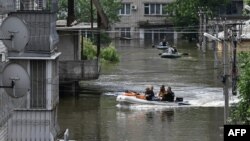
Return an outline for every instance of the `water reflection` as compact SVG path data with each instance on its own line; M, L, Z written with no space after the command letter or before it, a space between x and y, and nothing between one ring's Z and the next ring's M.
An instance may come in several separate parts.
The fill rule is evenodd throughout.
M174 110L171 110L167 111L162 111L161 114L161 121L164 122L167 120L167 122L173 122L174 118L173 115L174 117Z
M122 109L116 108L116 103L113 96L95 95L81 94L81 96L77 99L70 97L62 97L59 106L59 124L62 129L69 128L70 130L70 138L82 141L94 141L98 140L107 141L122 141L126 140L137 141L148 140L161 141L165 140L170 141L191 141L195 140L212 141L220 141L221 139L219 135L220 133L219 127L223 125L223 115L219 114L223 112L223 108L170 108L164 108L160 109L154 108L136 109L138 108Z
M100 121L99 123L100 116L98 110L99 108L100 110L100 98L99 96L91 95L85 95L78 98L66 96L61 96L60 98L59 109L59 113L58 115L60 124L60 128L63 130L67 128L70 130L70 137L71 139L80 140L92 140L93 137L97 139L100 139L99 134L100 136Z

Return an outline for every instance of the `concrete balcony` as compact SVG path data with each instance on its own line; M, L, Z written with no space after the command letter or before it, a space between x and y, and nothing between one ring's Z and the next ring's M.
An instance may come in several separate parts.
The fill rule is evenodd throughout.
M100 65L98 59L94 59L96 60L77 60L63 61L59 61L59 67L60 83L63 82L74 81L89 80L98 79L100 71Z

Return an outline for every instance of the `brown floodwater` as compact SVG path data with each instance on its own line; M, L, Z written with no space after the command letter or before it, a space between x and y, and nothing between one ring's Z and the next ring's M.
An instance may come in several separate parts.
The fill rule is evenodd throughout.
M62 130L68 128L70 132L70 139L74 139L80 141L172 141L223 141L222 132L219 128L223 126L223 106L224 102L222 85L219 78L223 74L221 62L218 62L218 66L215 65L213 50L208 48L206 53L201 53L194 43L190 43L186 41L180 41L176 46L179 51L189 55L176 59L161 58L158 54L162 52L152 47L152 43L143 41L118 41L114 42L120 56L120 62L116 64L102 64L101 74L98 80L88 81L81 82L82 91L80 92L78 98L68 95L61 95L60 100L58 113L59 125ZM157 94L161 85L171 86L176 96L184 97L184 100L189 101L192 106L180 107L148 106L143 105L139 105L123 107L116 102L116 96L127 90L133 90L143 92L147 85L153 85ZM219 61L221 61L221 53L218 52Z

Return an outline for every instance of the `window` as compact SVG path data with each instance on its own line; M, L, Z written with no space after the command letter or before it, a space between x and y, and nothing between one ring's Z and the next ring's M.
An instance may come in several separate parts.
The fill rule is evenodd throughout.
M115 28L116 31L120 32L120 37L131 37L131 35L130 28L128 27L122 27L120 28Z
M131 37L130 32L130 28L121 28L121 37Z
M38 60L32 60L30 61L31 75L31 98L30 107L33 108L46 108L46 61Z
M48 1L44 0L36 0L36 4L34 4L38 6L36 7L40 10L44 9L45 7L46 9L46 2Z
M147 15L149 14L149 10L150 8L149 4L144 4L144 14L148 14Z
M129 3L125 3L127 4L122 4L122 8L119 10L119 14L122 15L130 15L131 11L131 4Z
M144 6L144 14L147 15L163 15L167 14L165 10L164 9L164 8L166 4L152 3L145 3Z

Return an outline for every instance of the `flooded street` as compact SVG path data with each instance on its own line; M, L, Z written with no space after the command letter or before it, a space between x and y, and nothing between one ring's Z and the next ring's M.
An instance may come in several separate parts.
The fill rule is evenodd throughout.
M98 80L81 82L83 89L78 98L61 94L58 113L59 125L62 130L69 128L70 134L70 139L81 141L222 141L222 131L218 128L223 126L223 106L224 102L222 85L219 79L222 72L222 65L214 67L214 60L213 51L208 49L204 55L194 44L185 41L179 42L176 46L179 52L188 53L189 55L174 59L161 58L158 54L162 52L152 47L152 43L146 43L139 41L122 41L120 40L114 43L120 55L120 63L102 65L101 74ZM184 97L184 101L188 101L192 106L184 107L145 106L141 105L127 107L123 107L116 102L116 96L127 90L131 90L143 92L147 85L153 85L157 94L161 85L171 86L176 96Z

